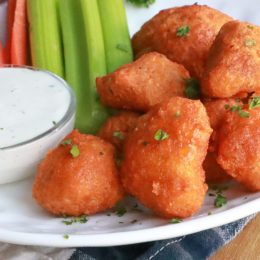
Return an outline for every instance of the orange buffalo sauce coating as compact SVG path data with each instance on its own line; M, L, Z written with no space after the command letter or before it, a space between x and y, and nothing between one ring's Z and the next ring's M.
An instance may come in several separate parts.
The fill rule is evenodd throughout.
M186 79L190 77L188 72L182 65L172 62L163 55L155 52L145 54L137 60L131 63L124 65L114 72L102 77L97 78L96 82L97 84L97 90L103 103L108 106L119 109L125 109L143 112L147 112L153 106L173 96L184 96Z
M260 126L260 107L249 110L245 108L242 110L250 116L248 117L242 116L235 112L229 112L226 116L219 134L219 141L217 161L226 172L238 181L245 185L250 191L260 191Z
M139 119L136 127L127 137L124 149L124 158L121 170L123 185L127 192L135 196L146 206L154 211L157 215L168 218L177 217L183 218L190 216L199 210L203 202L207 187L205 183L205 177L202 164L207 152L209 138L212 131L209 125L209 121L204 107L201 102L178 97L175 97L157 106Z
M260 62L260 44L259 46L260 38L260 27L258 26L243 22L237 21L232 21L227 23L222 27L211 48L208 55L206 67L202 81L202 90L203 94L210 97L227 98L237 95L258 91L260 91L260 76L259 72Z
M60 215L79 216L85 214L94 214L103 211L112 207L123 197L123 190L120 183L117 170L114 159L114 147L110 144L99 138L94 136L81 134L75 129L71 134L67 136L61 144L56 148L48 153L44 160L40 163L33 186L33 196L41 206L50 212L56 215Z
M228 99L211 99L204 101L204 105L206 109L209 118L210 124L213 130L210 140L208 152L203 165L206 175L206 179L207 183L220 183L230 179L231 178L219 165L216 160L217 155L218 135L219 130L222 126L222 122L225 116L229 111L231 107L243 104L239 100L232 98Z
M117 150L121 152L123 149L124 142L127 136L133 129L136 125L137 121L140 116L139 114L133 112L123 111L116 115L109 118L107 120L101 128L98 133L98 136L111 143L117 148Z
M138 32L133 36L132 43L135 55L138 57L144 53L152 51L156 51L165 55L171 60L183 65L190 72L192 77L201 78L202 74L203 74L209 50L222 25L233 19L232 18L218 11L207 6L194 4L195 5L184 6L172 8L160 11L158 14L144 24Z

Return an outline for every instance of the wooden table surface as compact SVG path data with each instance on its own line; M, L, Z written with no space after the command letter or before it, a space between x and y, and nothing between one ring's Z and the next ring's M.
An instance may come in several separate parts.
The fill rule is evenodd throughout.
M260 212L257 217L250 222L244 229L235 239L225 246L218 251L214 256L209 259L212 260L260 260Z

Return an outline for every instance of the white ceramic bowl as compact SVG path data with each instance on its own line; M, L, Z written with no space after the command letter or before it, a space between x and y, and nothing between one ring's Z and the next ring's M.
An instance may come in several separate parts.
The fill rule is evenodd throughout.
M37 166L44 157L48 150L58 145L63 138L73 130L75 118L75 111L76 103L75 96L71 88L64 80L57 76L47 71L32 69L34 68L24 67L26 69L34 71L40 71L44 73L49 77L52 77L54 81L55 81L62 85L69 94L69 102L67 110L63 117L51 127L46 131L28 140L9 146L0 148L0 184L8 183L24 179L32 175L36 172ZM50 102L47 99L46 102Z

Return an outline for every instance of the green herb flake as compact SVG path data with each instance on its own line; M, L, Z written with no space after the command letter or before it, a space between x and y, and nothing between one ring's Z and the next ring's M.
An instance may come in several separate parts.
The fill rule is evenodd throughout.
M246 27L252 30L254 29L254 26L250 25L246 25L248 26Z
M76 217L68 219L62 221L63 224L67 225L71 225L75 223L79 223L82 224L87 223L88 219L87 215L83 215L79 217Z
M127 45L121 44L117 44L116 47L117 49L126 53L130 52L129 51L129 49Z
M249 112L243 111L244 110L239 110L238 113L240 117L245 118L249 118L250 116Z
M185 86L186 84L185 93L186 97L190 98L191 99L199 99L201 94L200 91L200 86L198 80L197 80L193 78L190 78L185 80Z
M169 134L161 129L159 129L159 131L158 129L154 135L154 139L157 141L160 141L165 140L169 138Z
M170 220L170 223L173 224L177 224L182 222L183 220L179 218L174 218Z
M237 105L233 106L229 108L231 112L237 112L240 117L245 118L249 118L250 116L249 112L244 111L240 105Z
M68 234L64 234L63 237L65 239L69 239L69 235Z
M180 111L176 111L174 116L176 117L174 118L179 118L181 114L181 112Z
M72 140L70 139L66 139L68 140L63 140L61 143L61 145L65 146L70 145L72 144Z
M126 207L121 206L117 208L115 212L118 217L122 217L124 215L126 215L124 214L128 211L124 208Z
M73 220L63 220L62 223L66 225L72 225L73 224Z
M55 125L57 124L56 121L52 121L52 124Z
M121 133L123 132L118 131L114 131L113 133L113 137L117 137L119 140L123 141L125 138L123 134Z
M250 100L249 105L249 110L251 110L255 108L260 107L260 97L254 97Z
M179 27L176 32L176 35L179 37L186 37L190 30L189 26L185 25L184 25L180 27Z
M225 106L224 106L226 110L229 110L230 109L230 105L229 104L225 104Z
M256 45L256 41L253 39L247 39L244 41L244 45L248 47L252 47Z
M227 198L224 196L220 194L217 194L217 196L215 200L214 204L216 208L219 208L227 204Z
M154 3L155 3L155 0L128 0L126 1L138 7L145 7L147 8Z
M78 147L78 145L74 144L73 143L71 150L70 148L70 153L74 159L75 158L78 157L80 155L80 151Z

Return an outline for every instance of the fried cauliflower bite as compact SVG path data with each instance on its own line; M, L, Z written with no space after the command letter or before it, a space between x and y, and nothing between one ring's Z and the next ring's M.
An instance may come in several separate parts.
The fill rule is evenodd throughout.
M33 186L33 196L38 204L53 214L60 215L79 216L85 214L94 214L103 211L112 207L123 197L123 190L119 180L117 169L114 160L114 146L95 136L79 134L75 129L58 147L48 153L44 160L40 163L36 177Z
M227 114L220 130L217 161L225 171L239 182L245 185L250 191L260 191L260 116L260 108L255 108L251 110L245 109L243 111L250 114L248 118L235 111Z
M158 103L173 96L184 96L185 84L185 79L189 78L189 73L183 66L170 61L164 55L153 52L152 53L146 54L134 62L123 66L114 72L103 77L97 78L97 90L102 102L108 106L119 109L125 109L146 112L153 106Z
M209 121L204 107L201 102L178 97L174 97L169 100L155 107L145 115L139 118L137 126L127 137L124 148L124 158L121 170L122 183L127 192L138 198L144 205L152 210L158 215L167 218L177 217L184 218L190 216L199 210L203 202L207 187L204 181L205 177L202 164L207 152L209 138L212 131L209 125Z
M127 136L134 128L136 126L137 120L140 116L140 114L128 111L122 111L116 115L109 118L107 120L104 124L99 131L97 135L103 139L111 143L116 147L118 151L122 151L123 149L124 141Z
M232 107L241 104L240 100L230 99L211 99L204 102L205 107L210 121L210 125L213 130L213 132L210 139L208 152L204 162L203 163L203 167L205 171L206 177L206 183L220 183L228 180L231 178L220 166L216 161L217 155L216 151L217 149L217 133L221 125L223 119L228 112L228 107Z
M222 27L213 44L210 50L206 65L205 73L202 80L201 85L203 94L210 97L214 97L225 98L234 96L244 92L248 93L260 90L260 76L259 72L260 62L260 27L243 22L236 21L232 21L227 23Z
M201 78L210 47L223 24L233 19L232 18L216 10L204 5L196 5L185 6L168 9L161 11L149 21L145 23L137 33L133 36L132 43L135 55L137 57L147 52L154 51L164 54L171 60L184 65L189 71L193 77Z

